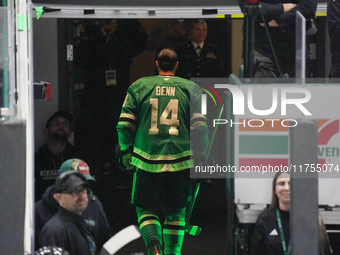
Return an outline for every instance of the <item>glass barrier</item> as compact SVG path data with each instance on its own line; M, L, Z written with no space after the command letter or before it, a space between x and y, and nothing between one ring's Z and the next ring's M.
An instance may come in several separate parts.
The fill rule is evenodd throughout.
M294 173L316 173L320 180L320 191L328 190L328 187L334 187L340 183L340 122L340 102L338 98L340 91L340 79L303 79L299 78L291 79L239 79L234 75L232 79L193 79L193 81L201 87L204 100L202 100L202 112L206 113L207 124L211 135L212 144L208 164L204 166L195 166L191 174L195 178L234 178L241 182L260 182L264 179L270 182L277 171L283 171ZM304 140L304 136L309 137L307 131L300 134L301 141L291 141L291 132L303 125L309 121L316 123L315 135L317 142L315 146L316 162L306 162L306 164L292 164L291 159L291 143L302 143L301 150L310 149L309 143ZM319 197L328 204L335 201L324 198L323 193ZM235 192L242 185L235 185ZM311 178L305 174L301 178ZM219 113L224 107L224 114ZM340 199L335 200L340 204Z
M305 78L306 76L306 24L306 20L304 16L298 11L296 13L296 60L295 71L296 75L295 76L299 78Z

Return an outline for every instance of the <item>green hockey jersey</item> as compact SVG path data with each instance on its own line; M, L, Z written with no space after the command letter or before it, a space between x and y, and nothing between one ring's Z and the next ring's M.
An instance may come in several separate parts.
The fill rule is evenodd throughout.
M173 172L187 169L193 166L193 162L192 158L193 152L192 148L195 148L195 153L204 155L208 145L208 130L205 117L201 113L201 90L198 85L186 79L173 76L155 76L145 77L138 80L129 87L122 109L117 127L119 143L123 151L133 144L133 151L131 164L143 170L151 172ZM191 141L190 137L195 137L195 141Z

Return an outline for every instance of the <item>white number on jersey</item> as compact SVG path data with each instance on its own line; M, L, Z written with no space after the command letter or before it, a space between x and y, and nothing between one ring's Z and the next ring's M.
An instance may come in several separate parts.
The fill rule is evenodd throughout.
M178 99L171 99L161 115L159 124L169 125L170 126L169 133L171 135L178 135L178 131L177 127L179 126L178 113ZM158 100L157 98L153 98L149 100L151 105L152 105L151 118L151 128L149 129L149 133L150 135L154 135L158 134L159 131L158 126ZM171 112L171 119L166 118L168 117Z

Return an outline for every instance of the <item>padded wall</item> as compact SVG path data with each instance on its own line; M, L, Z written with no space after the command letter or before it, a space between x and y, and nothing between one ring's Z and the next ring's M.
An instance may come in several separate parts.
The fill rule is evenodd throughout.
M6 121L4 122L0 122L0 216L0 234L1 254L23 254L24 250L23 246L24 232L25 203L26 155L26 142L25 126L24 122L18 121Z

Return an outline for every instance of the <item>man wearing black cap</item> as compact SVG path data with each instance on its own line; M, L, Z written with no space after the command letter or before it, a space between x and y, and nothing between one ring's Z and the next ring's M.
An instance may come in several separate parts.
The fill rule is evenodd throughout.
M58 170L62 163L68 159L73 158L80 158L88 161L86 156L82 153L76 150L68 141L71 134L71 127L73 119L71 114L66 111L60 110L55 113L47 120L44 132L48 139L47 143L39 148L35 155L35 202L41 199L44 192L49 186L53 185L58 175Z
M67 171L59 176L56 181L54 198L60 205L58 213L49 220L44 226L40 234L40 242L42 246L58 246L68 251L72 255L93 255L97 253L96 243L91 232L87 227L82 215L88 205L88 195L87 191L88 185L87 179L80 173L76 171Z
M100 201L92 192L90 188L88 188L88 205L86 209L83 213L83 219L85 220L88 227L96 240L97 250L100 250L104 243L108 241L111 237L110 228L103 206ZM35 203L35 249L42 247L39 243L39 236L43 227L54 215L58 213L59 207L59 203L54 199L55 189L55 184L47 188L43 196L39 201ZM74 170L82 174L90 183L96 180L90 175L90 170L86 162L79 159L69 159L62 164L58 172L61 175L67 171Z

